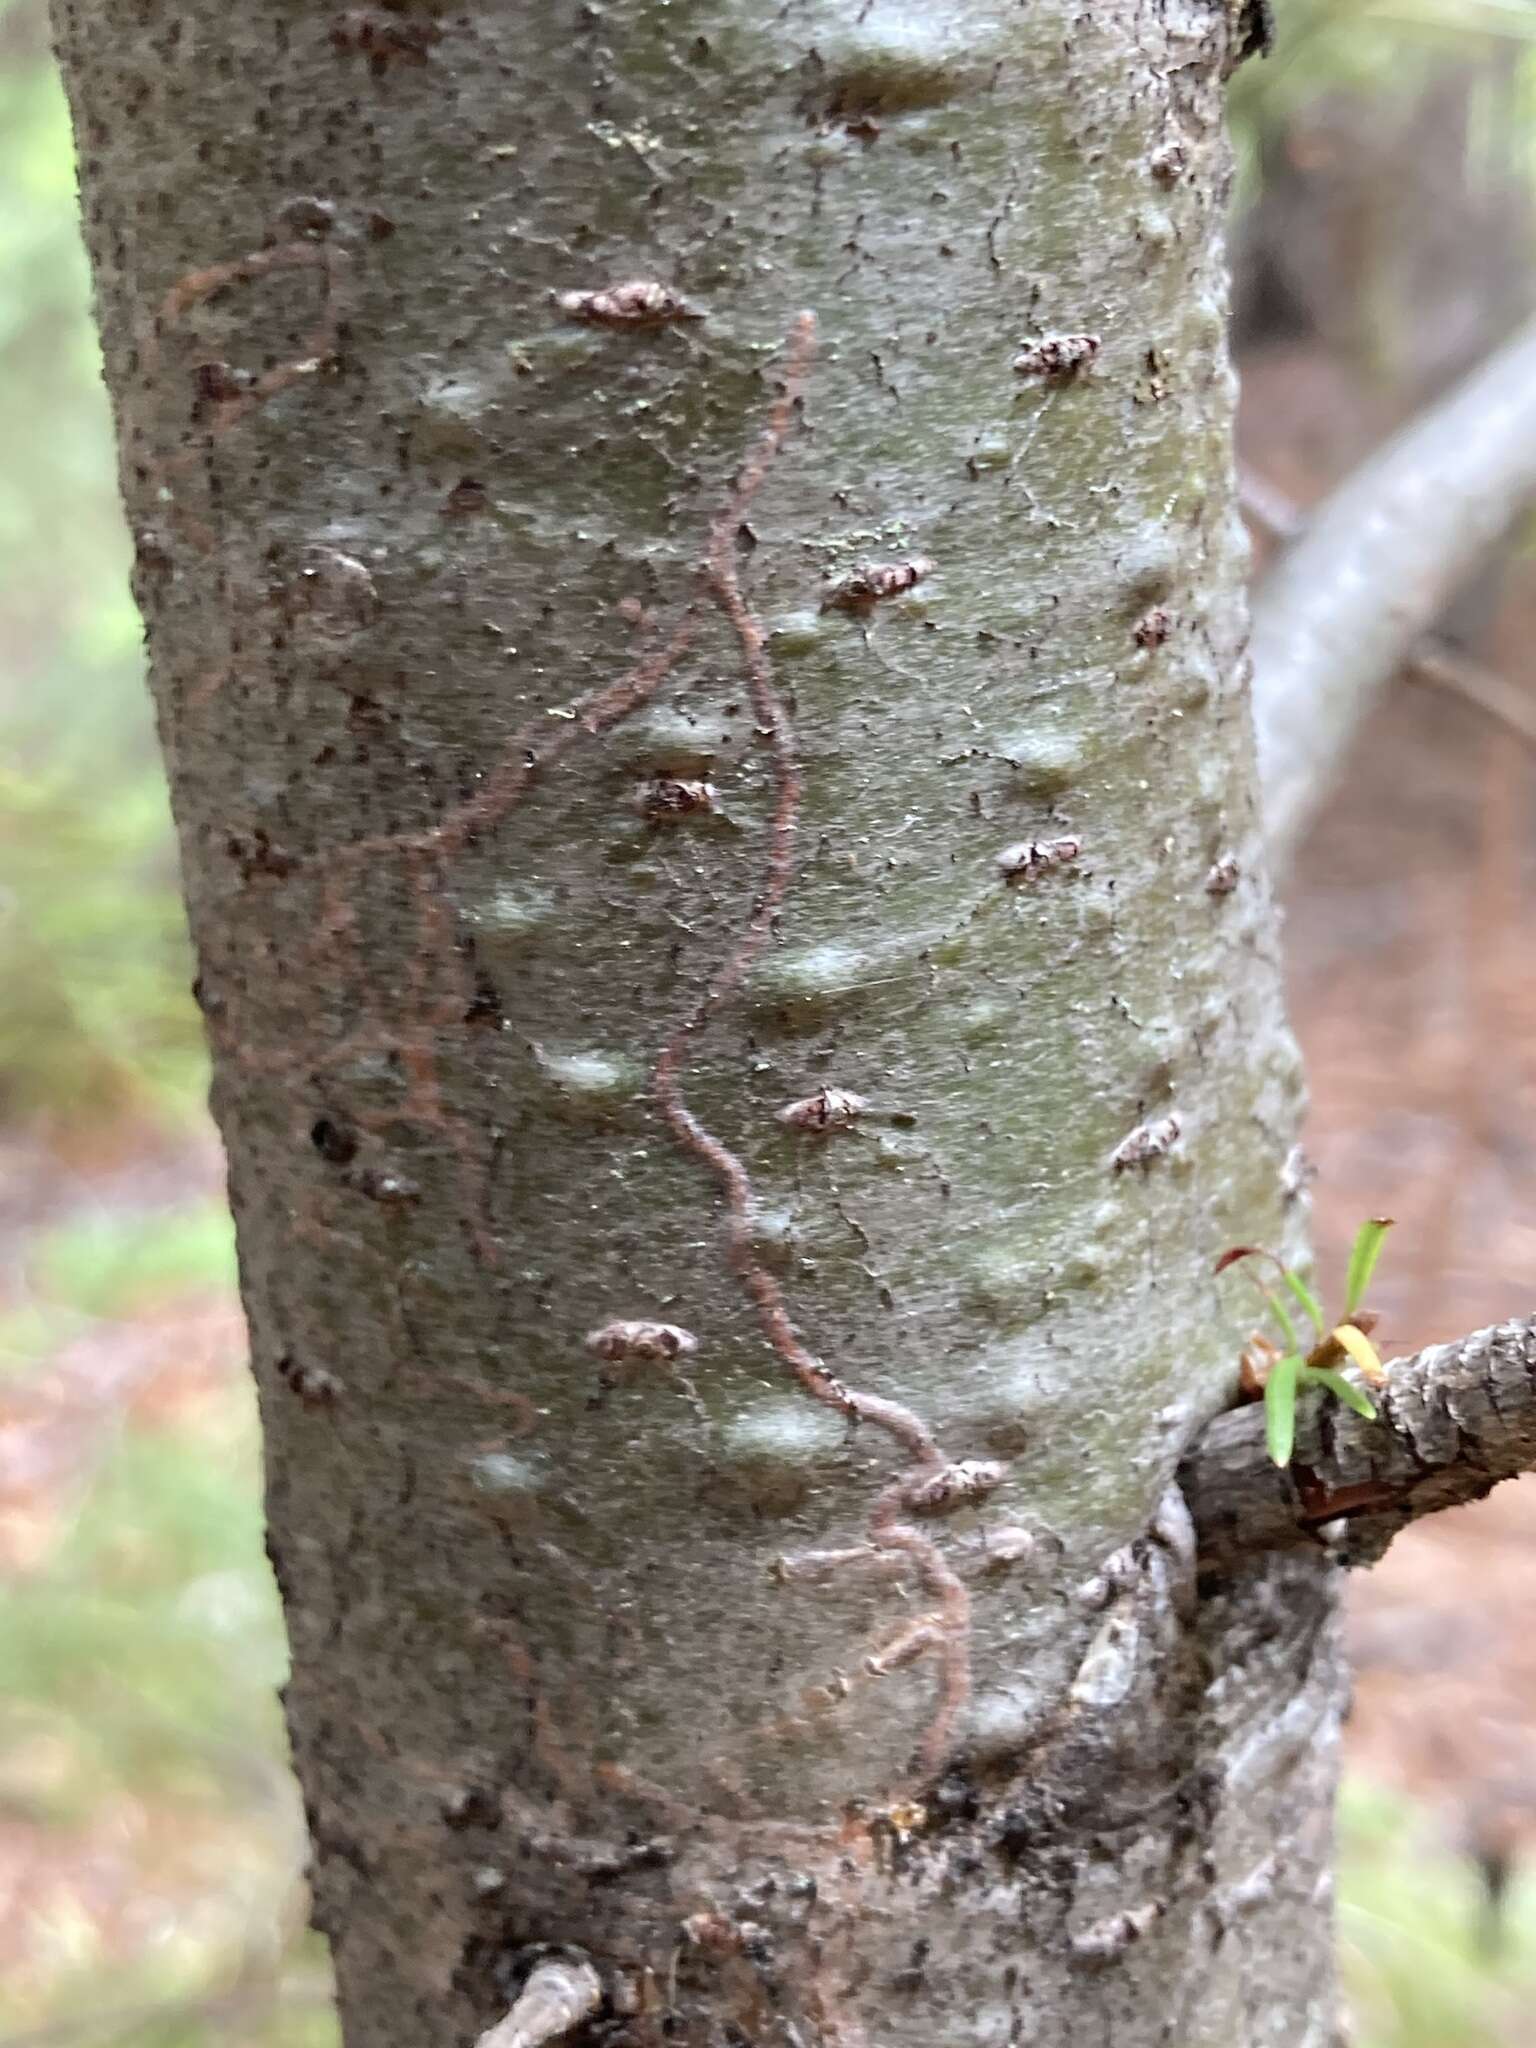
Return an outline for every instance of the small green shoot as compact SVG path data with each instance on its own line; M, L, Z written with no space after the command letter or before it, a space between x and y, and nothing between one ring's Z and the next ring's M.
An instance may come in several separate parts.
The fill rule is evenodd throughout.
M1255 1338L1255 1351L1272 1359L1261 1385L1266 1411L1266 1443L1271 1460L1282 1469L1290 1463L1294 1450L1298 1394L1316 1386L1366 1419L1375 1419L1377 1411L1368 1394L1338 1369L1352 1362L1372 1388L1382 1385L1386 1371L1369 1335L1377 1317L1359 1306L1379 1258L1392 1219L1376 1218L1363 1223L1356 1235L1348 1264L1344 1316L1331 1326L1318 1298L1308 1286L1273 1253L1257 1245L1236 1246L1223 1255L1214 1269L1219 1274L1242 1260L1261 1259L1274 1266L1287 1292L1306 1314L1317 1333L1318 1342L1307 1351L1298 1336L1295 1321L1275 1290L1253 1280L1285 1339L1287 1349L1279 1356L1267 1339ZM1245 1355L1245 1376L1258 1377L1253 1359Z
M1332 1369L1315 1367L1310 1369L1311 1380L1323 1387L1355 1412L1368 1420L1375 1420L1376 1412L1374 1405L1364 1391Z
M1328 1326L1322 1307L1317 1298L1296 1273L1282 1266L1282 1276L1291 1293L1301 1306L1313 1324L1319 1337L1326 1335Z
M1289 1464L1294 1449L1296 1396L1304 1362L1299 1353L1285 1354L1273 1364L1265 1383L1266 1435L1267 1447L1272 1461L1281 1468Z
M1261 1288L1271 1313L1283 1332L1287 1345L1293 1349L1299 1349L1301 1341L1294 1321L1276 1294L1270 1290Z
M1362 1224L1356 1235L1348 1264L1344 1313L1347 1318L1357 1311L1372 1277L1388 1231L1392 1226L1393 1218L1373 1218Z

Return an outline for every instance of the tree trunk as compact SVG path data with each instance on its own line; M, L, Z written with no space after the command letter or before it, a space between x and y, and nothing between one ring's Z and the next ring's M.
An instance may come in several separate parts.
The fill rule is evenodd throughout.
M1232 1391L1242 1317L1209 1276L1226 1244L1293 1232L1297 1058L1282 1018L1253 787L1224 335L1222 79L1252 33L1229 0L841 0L394 5L330 12L294 0L55 0L162 733L172 780L266 1433L270 1540L293 1646L287 1713L314 1838L314 1891L353 2048L469 2042L552 1954L595 1967L606 2041L1312 2046L1330 2041L1329 1798L1342 1693L1330 1575L1314 1551L1198 1580L1178 1458Z

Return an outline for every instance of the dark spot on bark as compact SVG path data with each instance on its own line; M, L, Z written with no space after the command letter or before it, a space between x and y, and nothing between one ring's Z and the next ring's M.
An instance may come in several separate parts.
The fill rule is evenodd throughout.
M661 773L639 791L636 806L651 823L659 825L675 823L696 816L713 814L718 808L717 794L712 784L705 780L679 777Z
M295 234L313 238L324 237L330 233L335 224L336 212L334 205L313 195L299 195L286 202L280 209L277 217L279 226Z
M226 852L239 868L244 882L249 885L259 878L281 880L291 874L297 863L294 858L273 843L264 830L258 828L249 841L232 834L226 841Z
M611 1882L639 1870L666 1868L674 1861L675 1852L671 1845L662 1841L644 1841L589 1865L584 1873L589 1884L595 1886Z
M310 1127L310 1143L328 1164L343 1166L348 1164L355 1158L358 1147L357 1138L350 1128L327 1117L321 1117Z
M484 1787L457 1787L445 1796L442 1805L443 1818L448 1827L459 1830L475 1827L493 1830L500 1826L502 1817L500 1806L494 1794Z
M1137 645L1148 652L1165 644L1173 632L1175 623L1173 615L1165 606L1154 606L1138 620L1133 630L1133 636Z
M375 698L365 693L349 694L347 721L349 730L358 737L381 738L398 722L398 715L387 709Z
M500 1030L506 1020L499 994L494 985L482 974L477 974L473 997L464 1014L464 1021L470 1027L482 1030Z
M433 20L406 20L398 13L390 14L368 9L353 9L334 17L329 33L330 42L339 55L365 55L375 76L383 74L393 62L418 67L426 65L431 48L443 40L443 31Z
M991 1846L1006 1863L1014 1864L1028 1852L1032 1837L1027 1818L1019 1809L1005 1809L1000 1816L992 1836Z
M367 217L366 225L369 238L376 241L388 239L396 233L396 223L387 215L378 211L371 211Z
M212 1018L222 1016L227 1010L226 998L212 991L207 987L205 977L198 975L191 984L191 993L194 1001L203 1015Z
M1025 343L1013 363L1014 372L1019 376L1054 385L1069 384L1091 367L1098 355L1102 344L1099 335L1085 333L1048 334Z
M917 556L903 561L861 564L830 582L823 591L822 610L840 610L860 616L867 615L878 603L907 593L933 572L935 564L928 557Z
M172 557L161 535L151 529L139 529L134 536L134 567L136 579L158 581L170 573L174 566Z
M913 1994L922 1989L925 1981L925 1967L931 1948L931 1942L924 1936L913 1943L908 1966L897 1973L892 1980L892 1988L900 1994Z
M1274 47L1276 36L1276 18L1272 0L1246 0L1239 14L1234 41L1232 69L1253 56L1266 57Z
M278 1376L307 1408L331 1408L345 1391L344 1382L327 1370L300 1362L288 1353L276 1360L275 1369Z
M374 1871L361 1845L333 1823L322 1824L318 1812L309 1816L309 1832L321 1862L328 1858L334 1858L345 1863L369 1887L374 1881Z
M801 100L801 112L817 123L838 122L852 130L887 118L941 105L955 97L963 82L956 64L900 50L894 45L872 44L866 51L851 53L847 60L829 69L817 54L811 59L819 76Z
M265 1534L264 1543L266 1555L282 1600L286 1606L291 1598L291 1581L279 1546L269 1526Z
M969 1822L976 1820L980 1806L979 1794L960 1768L953 1768L944 1775L933 1789L929 1804L942 1823Z
M193 371L195 395L200 402L219 403L240 397L248 387L250 380L247 374L236 370L227 362L219 360L198 363Z
M484 485L478 479L467 477L460 479L443 502L442 510L444 517L463 518L483 514L489 507L489 497Z

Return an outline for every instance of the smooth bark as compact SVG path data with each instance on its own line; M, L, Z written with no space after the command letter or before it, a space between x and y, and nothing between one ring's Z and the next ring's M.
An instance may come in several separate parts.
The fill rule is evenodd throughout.
M1327 1560L1245 1561L1201 1592L1177 1463L1231 1393L1241 1335L1209 1273L1227 1243L1296 1237L1286 1175L1300 1081L1281 1011L1254 796L1224 335L1222 80L1254 16L1207 0L931 4L409 5L329 12L292 0L55 0L157 704L170 769L266 1432L271 1545L294 1648L287 1712L315 1844L314 1889L352 2048L466 2042L501 2019L542 1961L597 1970L608 2041L1316 2047L1332 2039L1328 1808L1342 1690Z

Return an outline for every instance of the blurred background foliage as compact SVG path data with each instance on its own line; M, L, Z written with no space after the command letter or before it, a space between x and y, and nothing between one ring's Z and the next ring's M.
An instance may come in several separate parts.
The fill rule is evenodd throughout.
M285 1660L275 1595L262 1553L257 1449L215 1147L201 1106L205 1079L165 796L154 747L75 210L71 142L39 0L0 0L0 975L0 1663L0 2039L14 2043L330 2044L324 1954L303 1929L302 1834L275 1702ZM1536 6L1531 0L1281 0L1278 52L1240 73L1233 102L1240 163L1236 326L1248 373L1244 452L1302 501L1530 309L1536 234ZM1383 1664L1388 1708L1369 1711L1343 1808L1340 1937L1359 2048L1466 2048L1529 2042L1536 1981L1536 1890L1520 1873L1522 1777L1491 1828L1457 1764L1408 1768L1394 1710L1422 1730L1397 1630ZM1380 1205L1378 1152L1401 1156L1401 1134L1383 1134L1359 1067L1330 1053L1361 1030L1347 1012L1330 1038L1327 968L1340 939L1337 847L1293 887L1293 939L1315 1084L1338 1131L1339 1223ZM1451 1282L1411 1304L1421 1342L1424 1317L1463 1311ZM1536 1537L1528 1508L1509 1539L1517 1563ZM1508 617L1500 582L1478 630ZM1407 1638L1428 1626L1410 1597Z
M189 1110L199 1096L199 1035L185 999L185 937L177 907L166 801L154 760L148 704L139 682L139 625L127 585L128 542L115 496L113 455L88 309L88 278L75 215L73 156L65 110L47 50L43 8L10 0L0 8L0 576L0 741L0 886L0 976L9 994L0 1017L0 1110L85 1126L134 1107Z

